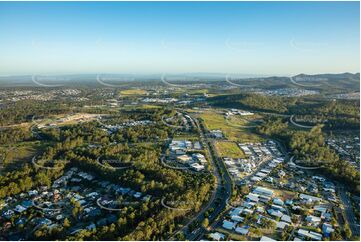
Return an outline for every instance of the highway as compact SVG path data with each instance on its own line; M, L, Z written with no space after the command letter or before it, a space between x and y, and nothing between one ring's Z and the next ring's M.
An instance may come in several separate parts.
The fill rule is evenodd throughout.
M232 193L232 181L228 174L224 165L220 158L215 156L217 155L213 153L212 154L210 146L212 144L205 134L205 132L199 123L197 119L192 117L193 121L199 129L200 135L200 140L203 146L207 150L210 155L210 161L214 167L213 174L216 179L216 187L212 194L210 199L205 207L202 208L200 212L183 226L183 228L176 232L171 236L171 240L174 239L174 236L179 233L183 233L186 240L196 240L202 237L208 231L201 226L202 222L205 217L205 212L210 209L214 210L208 215L209 224L212 224L220 213L225 209L227 205L227 201L230 197ZM189 226L194 223L198 223L197 227L190 231ZM217 164L218 162L220 169L224 172L222 177ZM225 189L222 189L223 185Z
M222 160L215 154L214 153L215 157L212 159L219 163L218 164L223 172L223 176L221 178L222 182L224 182L224 188L226 189L221 190L216 199L220 201L218 207L217 205L213 206L214 210L209 216L208 218L210 226L209 225L210 230L214 229L213 227L216 223L217 222L217 218L227 207L228 203L227 203L230 198L231 198L232 192L232 180L230 176L229 176L225 166ZM202 227L197 231L195 232L189 238L189 240L197 240L203 237L207 232L207 230ZM209 140L208 147L213 144ZM218 168L215 165L216 169Z
M343 205L343 209L345 214L346 219L349 225L352 232L353 236L359 236L360 234L360 227L359 220L356 220L356 216L355 216L353 211L351 202L346 192L347 191L344 187L343 185L338 184L338 191L340 199Z

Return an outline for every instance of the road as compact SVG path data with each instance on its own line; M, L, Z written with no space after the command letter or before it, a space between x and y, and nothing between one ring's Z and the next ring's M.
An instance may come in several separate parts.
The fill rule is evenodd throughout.
M347 191L342 185L338 185L338 191L340 199L343 205L343 209L345 214L346 219L354 236L359 236L360 234L360 227L359 220L356 220L356 216L355 216L353 211L351 202L346 192Z
M224 179L226 187L226 196L222 196L222 201L220 206L213 212L209 218L210 223L209 229L211 230L215 229L215 228L219 221L215 219L227 208L229 199L231 198L232 190L232 180L227 171L226 167L223 162L219 157L216 157L219 163L221 168L225 174ZM203 236L207 231L207 230L203 228L200 228L195 230L194 234L190 235L192 236L187 237L188 240L193 240L201 239ZM285 154L285 160L288 160L288 155L285 148L284 147L279 141L275 140L274 140L277 144L283 154ZM263 169L266 165L271 159L267 162L263 162L253 174L256 174L259 170Z
M309 129L311 129L315 126L311 126L303 125L299 124L294 121L294 115L291 115L289 120L290 120L291 123L296 126L302 128Z
M181 129L186 128L186 127L174 125L168 124L164 119L164 114L161 118L161 120L166 126L177 129Z
M301 84L297 82L292 78L294 77L289 77L292 84L293 83L295 85L303 87L317 87L321 85L319 84Z
M209 224L212 224L220 213L226 208L227 204L226 202L230 197L232 193L232 181L228 174L224 165L220 158L215 156L211 151L210 146L210 142L205 134L205 132L199 123L197 119L188 114L193 120L196 125L199 129L200 135L200 140L203 146L207 150L210 155L210 160L214 169L213 174L216 179L216 188L213 192L210 199L205 207L194 217L178 231L174 233L170 238L174 240L174 236L179 233L184 233L186 240L192 241L202 237L208 231L201 226L201 224L205 217L205 212L210 209L213 209L213 212L208 215ZM196 222L198 223L197 227L192 230L194 231L189 231L189 226ZM223 171L223 175L222 177L219 168ZM222 189L224 183L225 189ZM218 162L219 167L217 165Z
M296 165L293 165L297 168L298 168L306 170L316 170L321 168L323 168L319 166L315 167L317 166L312 167L308 166L310 167L302 166L298 165L294 160L295 156L293 156L290 158L290 162L292 162Z
M216 218L229 206L228 202L231 197L232 191L232 180L228 173L226 168L225 165L221 159L218 156L214 158L220 163L218 163L224 174L223 180L225 183L225 194L219 198L223 199L222 200L220 206L216 207L215 211L209 216L209 230L213 230L216 226L219 221ZM207 232L207 230L201 227L194 229L194 231L189 236L185 236L187 240L192 240L192 241L201 239ZM279 141L275 140L274 140L277 144L281 151L285 156L285 160L288 160L288 155L284 146ZM263 162L263 163L253 174L262 169L269 162Z
M221 198L226 200L222 200L222 209L218 209L215 217L211 217L210 221L213 221L212 223L210 222L209 230L213 230L218 225L219 221L218 219L214 221L212 220L222 213L227 206L230 206L227 201L229 200L231 196L230 196L231 191L230 189L228 193L228 189L226 194L230 194L227 198L223 197ZM243 180L248 180L255 174L265 167L272 159L267 159L262 162L257 169L245 178ZM273 140L277 145L285 156L285 157L286 162L289 158L286 149L283 144L276 140ZM226 174L227 174L226 179L226 183L228 184L232 184L232 181L230 177L226 171L226 168L222 160L220 163L224 169ZM195 236L190 238L190 240L193 240L202 238L202 235L206 232L205 228L196 233L200 235L199 236ZM249 182L248 185L252 186L255 182ZM203 230L203 234L201 233ZM216 158L219 159L221 158Z
M219 193L218 193L217 199L221 200L219 205L214 207L213 206L214 210L208 217L210 226L207 226L211 229L210 230L214 229L214 226L217 222L217 217L226 209L228 205L228 201L231 197L232 193L232 180L228 173L228 172L222 160L215 153L214 161L215 159L217 163L218 161L219 166L223 173L223 175L221 178L225 189ZM189 240L196 240L202 238L208 231L205 229L201 227L200 229L189 237ZM213 144L208 140L208 147ZM213 146L213 150L215 150L214 148ZM217 168L215 164L216 170Z

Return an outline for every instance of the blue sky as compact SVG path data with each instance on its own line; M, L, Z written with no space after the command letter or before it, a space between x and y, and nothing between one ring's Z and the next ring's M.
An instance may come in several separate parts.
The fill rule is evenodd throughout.
M360 15L358 2L184 2L14 2L0 2L0 75L29 74L128 73L162 73L207 72L267 75L292 75L300 73L316 73L359 72Z

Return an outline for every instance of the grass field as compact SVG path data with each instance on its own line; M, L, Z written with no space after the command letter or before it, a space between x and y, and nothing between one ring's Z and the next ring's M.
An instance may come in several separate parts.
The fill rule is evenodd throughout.
M190 89L186 91L188 92L186 93L193 95L191 94L196 95L206 94L208 93L208 89Z
M120 94L123 95L129 95L127 96L134 95L144 95L148 93L144 90L140 89L127 89L129 90L124 90L120 91Z
M258 121L262 118L258 115L254 115L250 116L232 116L228 118L228 124L230 124L232 126L253 126L257 125L257 119Z
M184 140L199 141L199 137L198 134L180 133L176 133L173 139L176 140Z
M23 142L19 143L15 146L8 147L2 146L1 145L0 150L1 158L5 158L5 153L6 155L7 161L6 166L6 170L12 170L16 169L20 167L26 163L29 163L33 156L38 154L42 152L48 144L49 143L43 143L43 144L38 141L33 141L29 142Z
M148 109L158 109L163 107L156 105L154 105L145 104L141 106L141 108Z
M215 147L217 152L220 157L241 158L244 158L245 156L242 150L240 150L240 149L236 143L230 142L219 141L215 143Z
M143 104L145 105L135 104L136 105L130 104L132 105L124 105L122 108L122 110L126 111L137 110L143 110L158 109L163 107L157 105L153 105Z
M229 124L222 114L217 113L213 112L206 112L198 115L204 120L205 125L208 130L212 130L217 129L222 130L226 138L232 141L251 142L257 142L261 140L261 138L257 135L253 133L250 129L246 128L237 127L233 125Z

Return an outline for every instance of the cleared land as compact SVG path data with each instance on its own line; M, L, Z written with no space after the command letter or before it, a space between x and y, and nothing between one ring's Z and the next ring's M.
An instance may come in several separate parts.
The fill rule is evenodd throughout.
M50 144L46 142L42 143L38 141L32 141L30 142L21 142L14 146L0 146L0 163L4 162L3 165L7 168L4 170L9 171L14 170L24 165L24 164L29 162L33 156L39 154Z
M204 120L205 125L208 130L215 130L217 129L222 130L226 138L232 141L249 142L256 142L260 141L260 137L253 133L248 129L246 128L236 127L231 125L227 123L227 121L222 114L217 113L213 112L206 112L198 115Z
M120 94L123 95L144 95L148 93L144 90L140 89L127 89L129 90L124 90L120 91Z
M260 123L261 118L259 115L245 116L240 116L236 115L238 116L230 116L227 121L229 125L234 126L246 126L244 127L251 126L255 126Z
M281 190L275 187L270 185L270 184L263 181L262 181L257 184L260 186L265 187L273 190L275 196L280 198L285 201L285 200L289 199L293 199L297 198L297 192L295 192L287 190Z
M220 141L215 143L215 147L217 152L220 157L241 158L244 158L245 156L244 154L237 145L236 143L230 142L226 142Z

